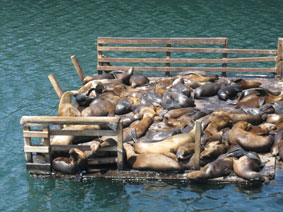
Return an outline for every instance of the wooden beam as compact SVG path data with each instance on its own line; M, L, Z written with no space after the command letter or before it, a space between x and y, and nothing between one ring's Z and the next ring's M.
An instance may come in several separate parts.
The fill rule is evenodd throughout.
M225 68L221 67L151 67L131 66L107 66L99 67L98 65L97 70L127 70L131 67L133 67L135 71L150 71L155 72L153 71L163 72L168 71L172 72L195 71L199 71L218 72L224 72L222 71L229 72L261 72L274 73L276 72L275 67L273 68L233 68L229 67Z
M275 55L277 54L277 50L273 50L255 49L238 49L218 48L191 48L165 47L119 47L107 46L99 47L100 46L97 47L99 51L110 51L131 52L175 52L196 53L217 53L222 54L226 53L231 54L260 54Z
M166 59L170 59L171 57L171 52L167 51L169 52L166 52ZM170 67L171 66L170 61L169 63L165 63L166 68L167 67ZM170 72L165 72L166 77L167 76L170 76ZM171 47L171 44L167 44L166 47L169 48Z
M115 157L106 157L104 158L100 158L88 159L88 165L93 165L106 164L117 163L117 158Z
M121 62L133 63L166 63L166 67L170 67L171 62L172 63L197 63L201 64L205 63L212 64L220 64L235 63L239 63L260 62L274 62L276 61L276 57L259 57L239 58L232 58L226 59L228 58L214 59L180 59L182 58L174 59L170 58L170 56L166 56L166 58L98 58L99 63L100 62L116 62L123 63ZM225 67L227 66L223 66L221 67Z
M118 128L117 145L117 167L118 171L119 171L123 170L124 166L124 158L123 141L123 127L122 122L119 122Z
M33 159L32 161L32 153L25 153L25 158L27 163L32 163ZM24 137L24 145L27 146L31 146L31 138L29 137ZM30 129L30 127L28 126L24 126L23 129L25 131L29 131Z
M223 44L223 48L227 49L228 47L228 37L225 41L224 46ZM227 58L227 53L223 53L223 57L222 55L223 59L225 59ZM227 63L222 63L222 67L225 68L227 67ZM226 74L226 72L222 72L222 76L224 77L228 76Z
M84 77L85 79L84 74L75 55L73 55L72 57L71 55L71 60L74 66L81 81L83 84Z
M102 50L99 49L103 46L102 42L101 44L97 38L97 59L98 59L102 58L103 52ZM97 61L97 66L103 66L103 63ZM102 74L102 70L98 70L98 74Z
M104 44L147 44L151 45L154 44L162 45L167 44L176 45L180 44L187 45L223 45L225 41L226 37L212 38L138 38L118 37L98 37L97 39L97 43Z
M38 153L49 153L49 147L47 146L38 145L35 145L31 146L24 146L24 152L26 153L30 152L29 153L33 152Z
M68 125L73 124L83 125L94 124L116 123L121 119L118 117L68 117L48 116L23 116L20 121L21 125L24 125L29 123L42 124L55 124L59 125L64 124Z
M200 120L196 120L195 125L196 125L195 142L194 158L195 162L194 160L195 169L198 170L200 169L200 150L201 136L202 132L201 127L202 124Z
M34 137L39 138L48 138L49 134L48 136L48 132L37 131L33 131L25 130L23 132L23 136L26 137L32 138L32 137L36 138Z
M50 171L51 169L51 164L49 163L43 163L45 164L39 163L26 163L26 166L28 170L43 170Z
M48 78L54 89L59 99L60 99L63 93L63 91L56 78L54 74L50 74L48 77Z
M112 130L50 130L50 135L62 135L79 136L116 136L117 134L118 133Z
M283 38L279 38L278 41L278 50L276 64L276 78L279 79L283 79Z

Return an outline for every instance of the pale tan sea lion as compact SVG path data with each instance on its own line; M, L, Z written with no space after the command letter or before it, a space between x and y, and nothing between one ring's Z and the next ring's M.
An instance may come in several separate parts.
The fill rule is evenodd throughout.
M75 117L81 116L81 115L80 111L71 104L72 100L72 92L68 91L66 92L64 92L60 99L60 102L58 108L58 114L56 115L60 116Z

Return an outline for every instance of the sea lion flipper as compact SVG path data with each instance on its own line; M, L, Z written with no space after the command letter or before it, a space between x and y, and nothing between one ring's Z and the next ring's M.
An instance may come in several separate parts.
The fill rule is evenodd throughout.
M135 143L138 143L136 131L135 127L134 129L130 130L130 133L132 138Z

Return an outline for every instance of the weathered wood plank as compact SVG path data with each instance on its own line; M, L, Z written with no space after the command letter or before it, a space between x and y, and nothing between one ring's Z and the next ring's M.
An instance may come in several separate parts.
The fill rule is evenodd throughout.
M71 58L71 60L74 66L81 81L82 83L84 79L84 74L75 55L72 55Z
M97 46L98 50L103 51L110 51L131 52L174 52L195 53L217 53L222 54L226 53L231 54L260 54L275 55L277 54L277 50L254 49L238 49L218 48L187 48L167 47L119 47L105 46L101 47Z
M94 124L100 124L111 123L115 123L119 122L120 118L118 117L67 117L49 116L23 116L20 121L21 125L24 125L29 123L42 124L59 124L57 125L64 124L68 125L73 124L83 125Z
M196 129L194 130L196 130L195 137L195 143L194 156L195 162L194 160L195 169L198 170L200 169L200 153L201 137L202 131L201 126L202 124L200 120L196 120L195 125Z
M33 137L48 138L48 132L36 131L25 131L24 129L23 134L24 135L22 136L31 138Z
M167 58L98 58L99 63L100 62L120 62L141 63L166 63L166 67L170 67L170 63L204 63L217 64L217 63L221 64L226 63L224 64L231 63L238 63L259 62L272 62L276 61L276 57L260 57L240 58L232 58L226 59L228 58L214 59L174 59L169 57Z
M63 93L63 91L61 87L54 74L50 74L48 77L49 80L59 99L60 99Z
M223 47L223 48L227 49L228 47L228 39L227 39L224 44ZM223 53L222 58L227 58L228 53L227 55L227 53ZM227 63L222 63L222 66L223 68L227 67ZM228 76L226 74L226 72L222 72L222 76L224 77Z
M118 170L123 170L124 166L124 158L123 141L123 127L122 122L119 122L118 129L117 146L117 166Z
M88 151L91 150L89 145L51 145L50 147L51 151L68 151L73 148L77 148L84 151Z
M98 37L97 39L97 43L102 44L151 44L169 44L174 45L178 44L189 45L222 45L226 42L224 41L228 38L221 37L217 38L143 38L113 37Z
M27 146L31 146L31 138L29 137L24 137L24 145ZM25 153L25 156L26 162L32 162L32 153ZM28 126L23 126L23 130L25 131L29 131L30 129L30 127Z
M48 146L44 146L35 145L31 146L24 146L24 152L26 153L30 152L29 153L33 152L40 153L49 153L49 148Z
M161 72L168 71L180 72L187 71L199 71L218 72L261 72L276 73L276 72L275 68L245 68L217 67L151 67L131 66L105 66L101 67L99 66L98 65L97 70L127 70L132 67L133 67L135 71L157 71Z
M278 41L278 51L276 65L276 78L281 79L283 79L283 38L279 38Z
M50 135L63 135L80 136L116 136L117 134L117 132L112 130L50 130Z
M93 165L106 164L117 163L117 157L106 157L104 158L98 158L92 159L88 159L88 165Z

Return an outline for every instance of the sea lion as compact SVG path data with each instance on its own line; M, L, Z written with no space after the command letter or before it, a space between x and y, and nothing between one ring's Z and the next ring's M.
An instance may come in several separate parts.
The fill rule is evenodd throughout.
M125 115L120 117L120 121L122 122L123 128L124 128L128 127L131 123L137 120L140 120L143 116L144 115L137 113L139 114L135 114L131 112L131 113Z
M195 99L199 99L203 97L210 97L216 95L219 89L223 86L227 85L227 81L223 80L217 82L205 85L198 87L194 90L194 97Z
M201 74L197 73L190 73L189 75L181 76L181 77L192 81L205 82L213 82L217 80L219 78L218 75L210 76L205 76Z
M257 88L258 87L261 85L261 82L255 81L249 81L242 79L237 79L233 81L235 82L234 83L238 84L242 90L253 88Z
M133 88L144 85L148 83L149 83L149 79L145 76L141 74L134 74L136 75L132 75L129 80L129 82L132 88Z
M233 172L233 158L227 157L220 157L214 161L209 163L206 165L200 170L190 172L187 176L190 179L209 179L224 176L228 175Z
M230 113L230 115L229 115L231 118L234 124L240 121L245 121L255 125L257 125L263 122L266 116L264 115L259 115L261 114L256 115L244 114L243 113L237 114Z
M256 153L252 153L253 155L253 157L249 157L248 155L243 156L238 159L234 158L233 163L233 169L236 175L245 179L250 180L263 182L265 179L263 175L262 175L258 172L262 167L262 165L259 157Z
M67 91L63 93L60 99L60 102L58 108L58 116L76 117L82 116L81 115L80 111L71 104L72 98L72 92L68 91Z
M195 144L193 143L187 143L178 147L176 154L176 157L178 161L181 160L189 159L193 154L195 149Z
M175 160L162 154L136 154L133 147L130 144L124 143L124 149L126 153L127 159L127 161L131 167L131 168L139 170L143 170L162 171L181 171L184 169L182 165Z
M179 128L174 128L173 130L161 131L148 131L145 136L146 137L146 141L149 142L155 142L160 141L177 134L181 133L181 132Z
M251 125L247 122L241 121L235 124L229 132L228 134L228 138L230 142L231 143L235 145L235 144L239 144L244 149L248 151L263 152L269 152L271 147L273 143L273 136L269 135L270 136L260 136L254 133L248 132L249 129Z
M268 123L264 122L266 123L263 123L257 126L253 125L251 127L248 131L254 133L262 135L265 134L265 135L274 133L274 130L276 130L276 126L274 124Z
M120 115L122 115L130 112L131 110L131 103L129 99L123 98L124 99L120 99L117 103L115 109L115 114Z
M231 126L232 122L232 120L228 113L224 112L215 112L213 113L212 113L210 118L210 122L204 131L204 132L210 136L221 135L224 133L220 130L222 129L226 127L227 127Z
M268 114L266 120L266 122L270 123L277 124L281 122L283 122L283 114Z
M94 88L91 88L86 94L82 93L75 96L76 101L80 107L88 107L90 104L95 98L96 97L91 97L89 96L91 92L95 90Z
M72 148L69 152L70 158L60 157L55 158L52 162L52 166L54 170L61 172L65 174L74 174L79 173L84 170L87 170L88 165L87 162L87 158L83 151L80 151L82 150L76 148Z
M214 160L219 156L227 152L227 150L229 146L228 142L224 142L222 143L219 141L215 141L208 143L204 148L204 149L200 154L200 160L205 164Z
M173 118L175 119L178 118L183 115L188 113L192 114L190 113L194 112L194 108L192 107L187 107L183 108L173 109L167 112L164 116L164 117L168 119Z
M265 98L264 96L260 96L257 94L251 94L247 96L246 96L241 99L238 100L237 105L238 108L245 107L253 107L258 108L265 104Z
M180 146L186 143L192 143L194 142L195 132L195 126L193 130L192 130L188 133L184 134L180 134L174 135L162 141L153 143L135 143L134 145L134 149L136 153L141 154L150 154L148 153L157 154L162 154L170 152L176 152L179 147Z
M232 100L236 98L237 98L238 94L238 93L242 91L239 85L238 84L234 84L232 85L228 85L223 87L218 90L217 95L220 100L222 100L227 101L225 100L230 99Z
M271 148L271 152L273 156L277 156L279 153L279 143L281 148L282 149L283 149L283 134L283 130L281 130L275 134L274 138L274 142ZM282 154L280 158L281 158L282 161L283 155L283 154ZM283 153L283 150L282 151L281 149L282 153Z

